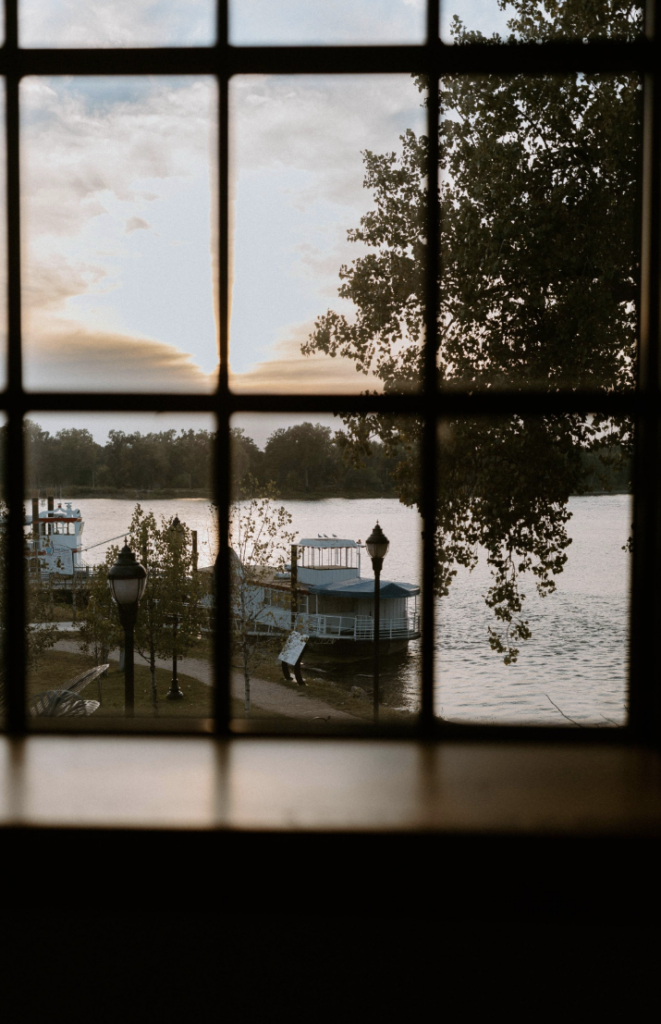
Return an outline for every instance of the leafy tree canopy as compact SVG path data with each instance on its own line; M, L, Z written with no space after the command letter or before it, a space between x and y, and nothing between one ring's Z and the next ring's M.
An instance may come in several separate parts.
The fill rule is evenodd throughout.
M634 385L639 270L640 80L633 74L604 74L447 76L440 82L440 162L441 272L438 284L437 360L439 385L445 389L492 390L630 389ZM566 560L569 493L580 491L585 470L579 448L625 452L630 440L629 424L591 415L451 419L442 423L437 537L438 594L445 595L460 566L472 567L483 550L493 576L486 600L496 615L489 643L509 661L517 659L517 642L531 636L523 612L522 574L530 573L540 594L551 593ZM407 130L396 153L364 152L365 187L373 193L374 207L348 235L368 251L340 269L340 296L353 302L353 316L330 311L320 317L302 352L346 357L379 378L386 393L416 390L422 384L426 239L425 203L428 138ZM501 8L511 10L510 42L605 36L632 39L642 30L640 5L611 0L500 0ZM406 504L417 504L420 424L415 418L347 417L345 422L358 457L363 457L373 438L409 451L397 470L398 493ZM490 42L454 18L453 33L456 43ZM417 79L423 95L427 82Z

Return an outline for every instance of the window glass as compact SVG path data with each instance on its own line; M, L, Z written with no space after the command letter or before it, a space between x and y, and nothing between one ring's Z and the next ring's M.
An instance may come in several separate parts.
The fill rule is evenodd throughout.
M501 42L517 41L540 42L561 39L571 40L582 39L633 39L640 35L643 29L644 3L633 0L440 0L441 38L447 43L468 43L496 37Z
M215 42L216 36L214 0L95 0L91 3L80 0L19 0L19 37L21 46L44 48L67 47L108 47L209 45Z
M25 376L28 389L110 390L208 391L215 386L217 366L215 156L216 85L210 78L59 78L25 78L21 84L22 194L24 262L23 285Z
M631 478L632 425L627 421L575 414L570 416L524 416L444 419L440 424L438 531L436 545L437 585L436 647L437 655L436 711L444 720L473 722L616 727L627 723L628 626L632 519Z
M633 389L639 307L641 143L640 117L641 83L636 75L578 75L564 76L456 76L441 80L441 199L440 380L448 388Z
M233 246L231 344L232 388L244 392L358 392L366 389L400 391L418 388L423 334L422 313L424 299L425 109L417 81L407 75L343 76L238 76L231 81Z
M300 729L353 728L374 722L375 570L366 545L378 521L390 544L380 570L378 702L378 722L406 728L415 722L420 690L420 568L421 522L408 482L416 479L417 424L406 417L338 419L328 415L240 414L232 419L232 608L233 714L239 720L265 721L279 718ZM287 653L288 638L308 637Z
M278 4L267 0L230 0L230 41L236 45L289 44L418 43L424 41L425 27L425 0L363 0L358 4L349 0L325 0L316 3L309 0L279 0Z
M26 484L31 497L26 503L26 573L28 596L27 649L28 653L27 708L29 719L82 717L92 730L99 719L130 717L130 679L125 630L109 587L109 573L126 542L147 575L133 631L134 649L133 709L135 718L210 718L212 711L212 627L214 602L213 569L217 552L216 513L210 496L214 420L210 416L175 414L128 414L118 415L46 413L36 411L25 420ZM119 583L118 597L132 583Z

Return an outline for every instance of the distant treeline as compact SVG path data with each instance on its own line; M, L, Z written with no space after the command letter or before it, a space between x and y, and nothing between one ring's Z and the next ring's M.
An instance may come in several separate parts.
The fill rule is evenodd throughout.
M235 493L253 491L255 483L260 486L273 482L282 497L311 496L329 497L334 496L350 497L397 496L392 474L397 464L404 457L404 451L395 451L388 457L382 443L372 441L359 466L346 457L346 435L319 424L305 423L285 429L279 429L270 435L263 452L241 428L232 430L232 474Z
M147 434L110 431L106 445L97 444L88 429L67 428L52 434L28 419L25 424L26 456L26 487L28 492L78 494L120 492L147 493L174 491L200 495L211 494L213 447L213 433L205 430L169 430ZM390 449L390 455L379 441L369 443L358 465L347 457L345 436L319 424L305 423L272 432L263 451L241 428L231 430L233 494L253 494L272 482L282 497L397 497L393 474L398 464L408 457L404 450ZM581 493L620 493L630 491L629 464L621 449L614 447L603 453L585 451L581 456L585 472ZM0 453L5 450L3 426Z
M25 424L26 462L26 485L30 492L52 492L67 491L69 495L91 491L105 492L116 491L148 492L166 490L179 490L210 494L213 433L202 430L171 430L145 434L111 430L105 445L97 444L89 430L76 428L63 429L54 434L42 429L38 424L28 420Z

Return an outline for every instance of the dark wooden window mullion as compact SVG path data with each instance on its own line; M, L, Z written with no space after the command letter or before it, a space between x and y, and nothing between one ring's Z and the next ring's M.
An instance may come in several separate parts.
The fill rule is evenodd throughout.
M231 714L231 579L228 539L231 495L230 450L229 361L229 270L230 264L229 241L229 82L227 74L221 74L218 79L219 98L218 117L218 180L219 240L218 245L219 273L219 370L216 443L215 447L214 476L219 544L219 554L215 576L214 685L214 716L216 733L225 735L229 733ZM226 51L228 24L228 0L218 0L218 44Z
M636 442L634 465L634 545L632 574L630 684L630 722L634 736L657 744L661 738L661 698L659 693L661 670L658 636L661 613L661 480L659 469L661 461L661 359L660 355L661 335L661 75L649 72L644 79L642 214L641 249L641 297L638 394L644 400L635 420Z
M5 81L6 98L7 212L7 308L8 312L7 327L8 342L6 411L7 415L7 450L4 454L5 473L5 495L8 506L7 528L2 539L6 546L6 565L4 605L6 618L5 622L6 726L8 733L19 735L25 731L25 674L26 665L24 637L25 613L23 490L24 484L22 400L20 240L19 125L19 78L11 69L11 61ZM10 54L17 49L17 0L6 0L6 50Z
M427 129L428 142L427 165L427 247L423 400L424 417L422 434L421 457L422 515L424 525L422 579L422 681L420 727L424 735L432 734L434 727L434 686L438 669L435 663L435 606L434 595L437 476L437 441L436 418L437 396L437 353L440 252L438 187L439 183L439 88L437 50L439 31L439 0L428 0L427 21L428 70Z

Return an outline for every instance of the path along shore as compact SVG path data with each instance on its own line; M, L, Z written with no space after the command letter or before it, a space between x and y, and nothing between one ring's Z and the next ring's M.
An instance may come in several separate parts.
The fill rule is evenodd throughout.
M358 717L335 708L320 700L274 682L251 677L251 701L254 706L254 715L258 717L259 708L291 719L322 720L333 722L358 722ZM203 659L183 657L178 660L178 670L208 686L212 685L211 663ZM231 677L232 696L240 700L244 698L244 680L241 672L234 670ZM79 653L79 646L73 638L66 638L56 642L53 649L75 653ZM71 634L75 632L75 627L69 623L58 623L58 630ZM170 671L173 663L168 659L157 659L156 666ZM119 660L119 651L110 651L109 658ZM146 664L146 660L136 653L136 660Z

